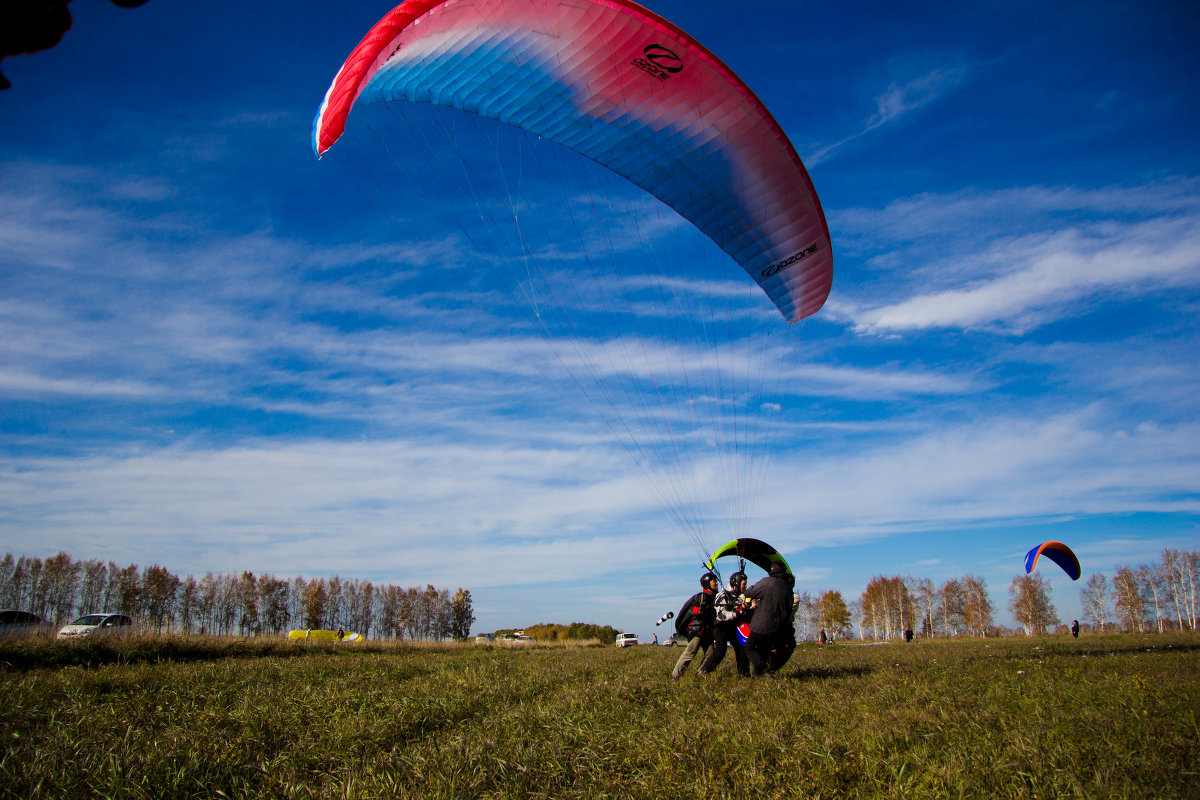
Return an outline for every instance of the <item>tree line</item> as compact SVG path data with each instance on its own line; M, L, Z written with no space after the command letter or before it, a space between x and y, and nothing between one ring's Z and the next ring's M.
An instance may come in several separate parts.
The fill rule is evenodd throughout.
M545 642L554 642L596 640L606 644L613 644L619 631L608 625L601 625L588 623L574 622L569 625L553 623L539 623L523 629L524 634L535 640ZM506 633L510 631L504 630L496 633Z
M1117 567L1112 582L1103 574L1093 574L1079 592L1085 621L1095 629L1104 630L1111 624L1118 625L1128 632L1139 632L1196 629L1196 587L1200 570L1200 551L1164 550L1159 564Z
M985 636L1011 633L995 623L993 604L984 578L968 574L936 586L931 579L911 576L874 576L856 601L847 603L840 592L832 590L816 594L800 593L795 622L798 639L816 640L821 630L834 639L850 637L881 639L902 638L908 630L923 637ZM1103 631L1118 625L1127 632L1196 630L1196 589L1200 551L1164 550L1159 565L1118 566L1112 581L1103 573L1093 573L1079 591L1085 629ZM1041 572L1017 576L1010 582L1008 609L1024 634L1029 635L1066 631L1051 600L1050 580Z
M221 635L282 635L290 629L346 629L374 639L427 641L452 639L466 640L474 619L470 591L460 587L452 596L447 589L378 585L368 581L342 579L337 575L327 578L280 578L270 574L206 574L201 578L177 576L158 564L143 568L135 564L124 566L95 559L80 561L62 552L44 559L7 553L0 562L0 607L27 610L53 622L56 628L66 624L78 615L103 612L128 614L145 632Z
M795 624L798 639L816 640L822 631L830 638L858 638L889 639L902 638L909 632L926 637L996 634L992 605L984 579L973 575L950 579L937 588L931 579L912 576L881 576L873 576L857 600L847 603L840 591L832 590L813 595L806 592L799 595Z

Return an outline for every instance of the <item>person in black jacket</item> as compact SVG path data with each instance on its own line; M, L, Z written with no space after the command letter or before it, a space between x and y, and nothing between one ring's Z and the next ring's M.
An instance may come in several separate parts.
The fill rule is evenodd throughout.
M744 595L755 603L750 623L750 635L746 646L748 658L756 676L766 674L770 665L773 651L786 647L793 610L792 588L787 579L787 572L783 564L777 562L772 564L768 575L746 591Z
M748 602L744 596L747 580L746 574L739 571L730 576L727 586L718 593L714 599L715 617L713 647L698 670L697 675L704 675L713 672L722 661L729 645L733 647L738 675L749 677L750 673L749 664L744 647L738 638L737 627L749 619L750 612Z
M688 644L677 661L671 675L672 679L680 678L692 660L696 658L698 652L702 656L706 654L712 641L715 612L713 603L715 594L719 586L718 578L710 571L700 577L702 591L694 595L684 604L676 618L676 632L688 637Z

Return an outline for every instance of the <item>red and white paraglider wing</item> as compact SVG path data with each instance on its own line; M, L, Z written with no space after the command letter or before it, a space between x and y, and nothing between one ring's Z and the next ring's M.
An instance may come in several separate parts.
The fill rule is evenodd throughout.
M714 55L674 25L634 3L619 0L407 0L384 17L351 53L328 91L314 123L313 146L319 156L340 138L356 103L415 102L452 107L513 125L583 154L653 194L706 234L756 281L791 323L817 312L827 298L832 282L831 240L823 213L805 167L774 118L742 81Z

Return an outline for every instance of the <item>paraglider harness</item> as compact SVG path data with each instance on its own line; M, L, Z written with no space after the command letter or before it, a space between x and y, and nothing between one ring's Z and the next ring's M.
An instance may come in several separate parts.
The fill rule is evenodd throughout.
M701 591L687 600L681 608L676 617L675 627L676 633L689 639L704 635L711 634L712 620L705 621L704 617L713 615L712 594L706 591ZM708 606L708 615L705 614L705 606Z
M713 625L715 621L715 610L714 601L716 592L706 588L689 598L683 605L675 618L675 630L678 635L691 639L700 636L711 636ZM720 582L719 577L715 576L719 587Z

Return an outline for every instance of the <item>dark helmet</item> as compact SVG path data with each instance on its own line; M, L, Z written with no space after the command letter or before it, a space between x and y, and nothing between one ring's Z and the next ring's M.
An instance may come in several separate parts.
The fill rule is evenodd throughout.
M740 582L744 582L748 580L747 575L743 572L739 571L730 575L729 580L729 586L736 587Z
M700 577L700 584L703 589L708 589L711 582L717 582L719 585L719 580L713 572L707 572Z
M782 562L776 561L770 564L769 574L774 575L781 575L786 572L786 568Z

